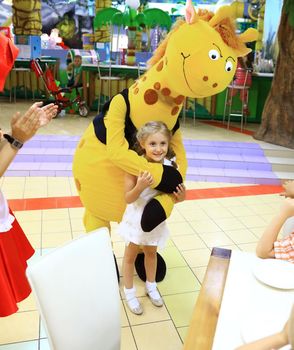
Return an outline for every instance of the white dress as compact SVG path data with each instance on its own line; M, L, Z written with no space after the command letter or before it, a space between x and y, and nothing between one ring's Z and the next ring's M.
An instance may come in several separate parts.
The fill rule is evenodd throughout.
M160 249L164 248L166 241L169 235L169 231L167 226L166 221L159 224L156 228L149 232L143 231L141 227L141 219L143 211L147 203L159 193L159 191L149 187L142 191L139 197L135 202L128 204L125 211L121 222L118 227L118 233L125 241L127 246L131 242L138 245L156 246ZM171 165L171 162L165 159L164 164L167 165Z

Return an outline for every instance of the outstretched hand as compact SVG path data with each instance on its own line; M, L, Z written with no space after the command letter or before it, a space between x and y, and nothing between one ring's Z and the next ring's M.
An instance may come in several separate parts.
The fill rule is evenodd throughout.
M51 120L53 118L56 116L58 108L58 106L51 103L41 108L41 109L43 113L40 114L40 126L42 127L48 124Z
M18 140L23 143L29 140L36 133L39 128L48 124L52 118L56 115L58 107L53 104L45 105L47 106L41 107L43 102L36 102L22 115L18 112L13 115L11 122L11 132L12 136Z
M294 198L294 180L290 180L288 181L287 181L283 184L284 192L280 193L280 195L287 197Z

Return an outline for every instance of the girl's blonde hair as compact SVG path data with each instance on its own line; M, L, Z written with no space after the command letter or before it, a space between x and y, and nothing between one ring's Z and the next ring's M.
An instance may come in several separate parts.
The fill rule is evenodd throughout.
M134 146L134 150L140 155L144 155L146 150L141 147L141 143L144 143L147 138L151 135L156 133L160 133L164 135L168 140L168 151L166 157L166 158L170 160L174 157L175 157L175 153L174 152L170 146L170 142L172 135L172 133L168 128L165 123L158 121L150 121L152 122L148 122L141 127L138 131L136 135L137 140ZM175 166L174 163L173 166Z

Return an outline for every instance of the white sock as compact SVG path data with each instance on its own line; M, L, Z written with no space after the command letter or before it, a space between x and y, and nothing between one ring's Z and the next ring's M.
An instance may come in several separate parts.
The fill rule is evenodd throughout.
M140 306L140 304L136 296L136 288L134 287L128 289L124 287L124 291L126 299L128 303L131 308L136 308Z
M157 300L161 299L161 297L157 289L157 283L155 282L150 282L146 280L146 288L147 292L151 298Z

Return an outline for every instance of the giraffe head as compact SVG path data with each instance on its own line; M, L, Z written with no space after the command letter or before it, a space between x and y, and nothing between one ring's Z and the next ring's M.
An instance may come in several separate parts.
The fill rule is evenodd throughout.
M190 0L188 0L188 4L186 12L186 20L179 20L155 52L149 63L150 66L157 65L157 70L162 76L171 90L185 96L197 98L210 96L218 93L225 89L231 81L235 73L237 62L237 58L247 55L251 50L244 43L257 40L257 31L251 27L239 36L235 35L235 28L232 18L232 9L228 6L223 6L214 14L205 10L199 10L197 14Z

